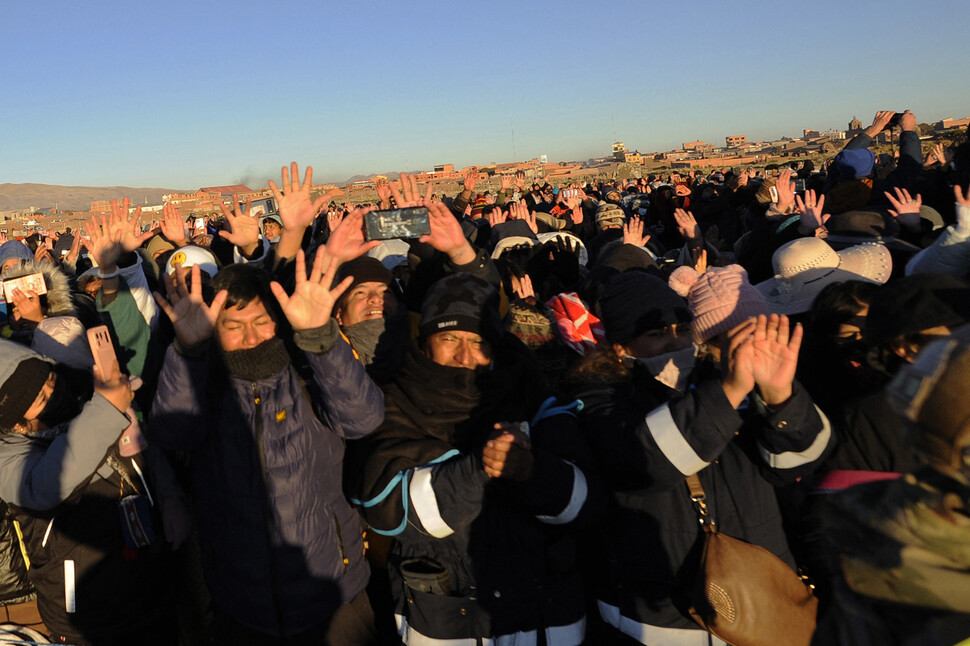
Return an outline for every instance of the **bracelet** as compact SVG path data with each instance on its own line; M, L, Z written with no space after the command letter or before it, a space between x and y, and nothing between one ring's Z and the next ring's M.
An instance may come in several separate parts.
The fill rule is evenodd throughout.
M102 280L106 279L115 278L119 276L120 270L116 269L116 270L107 274L101 273L100 268L98 275Z

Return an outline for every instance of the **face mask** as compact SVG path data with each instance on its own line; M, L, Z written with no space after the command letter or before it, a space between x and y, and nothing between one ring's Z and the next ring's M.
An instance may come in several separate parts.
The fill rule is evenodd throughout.
M682 393L686 391L687 386L690 375L694 368L696 359L694 347L690 346L684 349L651 357L637 359L649 372L656 380L673 389Z
M81 407L67 379L60 375L56 380L54 388L42 412L38 415L38 419L46 426L51 428L70 421L80 413Z
M866 357L869 350L864 341L852 339L854 340L844 341L837 343L842 356L845 360L860 365L866 365Z

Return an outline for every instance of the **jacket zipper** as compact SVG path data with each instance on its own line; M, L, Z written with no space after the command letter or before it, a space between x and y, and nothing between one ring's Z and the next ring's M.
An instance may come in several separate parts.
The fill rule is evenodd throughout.
M342 538L341 525L336 514L333 514L333 518L335 526L336 532L337 543L340 555L343 565L343 572L346 573L349 565L349 559L346 555Z
M263 431L261 399L256 381L251 383L252 395L255 411L254 419L256 448L259 460L261 475L265 490L264 497L264 512L266 516L266 533L271 583L271 594L277 622L281 634L285 634L285 623L282 608L282 604L279 594L278 575L275 551L273 547L273 511L271 502L266 459L262 439Z

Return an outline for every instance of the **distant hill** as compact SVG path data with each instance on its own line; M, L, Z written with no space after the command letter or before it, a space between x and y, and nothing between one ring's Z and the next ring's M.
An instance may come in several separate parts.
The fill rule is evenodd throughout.
M102 187L64 186L28 183L24 184L0 183L0 210L16 210L34 207L41 209L57 206L61 210L87 211L91 201L129 198L134 205L145 204L146 200L151 204L160 204L162 194L181 192L189 192L184 189L150 188L136 188L120 186Z

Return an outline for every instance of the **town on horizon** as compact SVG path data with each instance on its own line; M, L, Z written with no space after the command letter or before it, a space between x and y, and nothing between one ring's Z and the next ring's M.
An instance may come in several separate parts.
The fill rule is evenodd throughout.
M457 169L451 163L437 164L432 169L412 172L420 184L433 184L435 191L456 189L468 173L477 173L477 181L491 188L490 179L523 172L530 181L540 180L554 185L578 183L594 178L640 177L660 171L668 171L750 166L783 160L833 155L849 140L867 127L854 115L846 130L819 131L805 128L799 138L783 137L775 141L749 142L744 134L726 135L723 147L698 140L682 143L680 148L663 152L641 152L629 149L622 141L613 141L609 155L580 161L549 161L545 154L525 161L472 165ZM143 221L157 220L165 203L174 204L184 217L219 215L219 204L229 204L234 196L238 199L265 200L273 195L268 187L252 188L243 184L203 187L194 192L161 194L157 205L146 196L144 205L132 203L131 209L141 207ZM57 229L78 225L93 214L110 212L112 199L92 200L87 211L60 209L53 207L0 210L0 232L13 236L25 236L36 230ZM389 178L384 174L374 174L361 179L313 185L315 194L331 193L336 201L356 203L374 200L376 181ZM948 132L970 128L970 117L945 118L933 123L920 123L920 138L928 141ZM890 144L892 133L886 130L876 137L876 144Z

